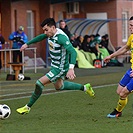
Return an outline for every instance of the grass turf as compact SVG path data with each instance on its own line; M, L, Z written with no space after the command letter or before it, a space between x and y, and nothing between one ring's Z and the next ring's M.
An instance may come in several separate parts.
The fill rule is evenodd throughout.
M107 68L103 69L91 70L80 69L76 69L77 74L78 76L74 82L82 83L83 84L89 81L94 87L96 93L96 97L97 98L93 99L87 95L80 91L71 91L46 95L42 95L35 105L33 107L30 113L26 115L21 115L17 114L15 110L19 107L23 106L28 102L29 98L18 99L1 101L0 103L4 103L10 106L12 111L11 115L8 119L0 121L0 131L3 133L35 133L90 133L118 133L116 132L126 133L124 132L132 133L133 129L132 113L132 109L131 105L133 100L132 95L129 96L129 101L126 107L123 112L123 116L119 118L109 119L111 118L106 118L106 115L111 112L116 105L118 100L118 97L116 93L116 85L99 87L97 86L103 85L116 84L120 79L127 68L113 68L109 69ZM11 94L21 92L25 92L34 90L34 83L36 79L42 75L42 71L35 74L29 72L25 73L32 78L32 80L19 82L17 81L5 81L6 74L2 73L1 78L1 95L7 94ZM53 88L52 84L45 87L48 88Z
M0 125L1 127L1 132L4 133L24 133L22 132L31 133L44 133L42 132L51 133L86 133L90 132L95 133L105 133L103 132L111 133L115 133L119 132L123 133L127 132L132 133L133 128L132 127L131 97L128 98L130 99L128 104L123 112L123 116L120 118L113 118L115 119L106 118L106 116L113 108L116 104L118 98L116 94L115 93L114 88L116 88L116 86L113 87L97 88L96 87L95 91L97 95L95 99L93 99L87 95L82 92L78 91L74 91L56 94L46 95L42 96L33 107L30 113L26 115L20 115L15 112L16 108L21 106L25 104L28 100L29 99L21 99L17 100L5 101L6 102L3 102L11 106L12 112L11 117L6 120L2 120Z

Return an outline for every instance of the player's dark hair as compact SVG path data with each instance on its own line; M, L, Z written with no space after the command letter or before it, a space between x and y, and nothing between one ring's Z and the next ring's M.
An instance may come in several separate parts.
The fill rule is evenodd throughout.
M129 20L133 20L133 16L131 17L130 18Z
M56 28L56 23L54 19L52 18L48 18L46 19L41 23L41 27L44 27L46 25L52 27L50 26L55 26Z

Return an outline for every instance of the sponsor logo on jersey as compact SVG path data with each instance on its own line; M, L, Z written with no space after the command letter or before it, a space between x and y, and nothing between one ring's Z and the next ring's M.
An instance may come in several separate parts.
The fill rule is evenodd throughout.
M53 43L49 41L49 49L52 50L54 49Z
M50 71L48 74L49 77L53 77L55 75Z

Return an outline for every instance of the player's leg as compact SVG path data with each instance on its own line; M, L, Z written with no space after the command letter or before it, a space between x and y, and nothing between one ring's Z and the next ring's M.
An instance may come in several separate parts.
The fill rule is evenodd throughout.
M120 97L118 101L116 109L118 112L122 112L128 101L128 96L130 93L128 89L127 90L127 86L123 88L119 95Z
M44 90L44 85L50 83L49 79L45 76L41 77L38 81L37 79L35 86L35 90L30 98L29 103L28 101L28 105L27 103L24 107L20 108L19 107L16 111L21 114L25 114L29 113L30 109L31 106L35 103L42 93L43 88Z
M32 95L28 104L26 105L29 107L31 107L41 95L42 93L43 88L44 90L44 85L48 83L49 81L49 79L45 76L43 76L43 77L36 81L35 88L35 89Z
M58 69L54 68L50 71L52 72L48 74L47 75L50 80L51 77L51 80L54 84L56 90L81 90L87 92L85 93L90 95L90 96L94 97L95 94L90 84L89 83L84 85L68 81L64 81L63 83L64 76L65 78L67 71L67 69L65 69L62 71ZM53 75L55 75L52 79L51 76Z
M129 73L129 71L127 71L127 72L121 80L119 86L118 84L117 92L119 96L120 96L118 101L117 106L112 113L108 114L107 117L111 118L120 117L122 114L122 112L126 105L128 101L128 96L132 90L133 86L133 81L130 76Z
M74 82L66 81L62 82L64 81L62 79L58 79L60 80L57 80L54 84L56 90L79 90L87 92L85 93L88 94L93 97L94 97L95 93L92 88L90 84L89 83L85 85L79 84Z

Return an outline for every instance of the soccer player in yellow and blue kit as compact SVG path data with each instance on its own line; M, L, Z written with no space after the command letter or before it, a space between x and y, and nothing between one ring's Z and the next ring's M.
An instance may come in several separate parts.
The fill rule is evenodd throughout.
M28 103L23 107L17 109L16 111L20 114L25 114L29 113L30 109L32 106L40 96L42 94L42 90L43 90L46 84L53 83L56 90L78 90L85 91L85 93L90 95L90 96L94 97L95 94L90 84L90 83L83 85L76 83L68 81L64 81L65 77L65 75L68 79L73 80L76 76L74 72L74 66L76 62L76 52L73 47L67 35L60 29L56 28L56 24L54 19L52 18L47 18L42 22L41 26L44 32L44 34L41 34L37 36L25 44L21 47L20 51L22 51L28 47L28 45L41 41L47 38L48 39L49 49L51 60L51 68L49 72L36 81L35 90L32 95Z
M112 118L120 117L122 114L122 112L128 101L128 96L132 91L133 93L133 15L129 20L129 29L131 33L131 34L128 39L127 44L120 48L119 50L108 56L104 59L105 62L109 62L111 58L112 58L116 57L125 53L129 50L131 51L131 61L130 59L131 64L131 68L128 70L127 71L120 81L117 89L117 92L119 96L119 100L118 101L117 106L113 112L107 115L107 117Z

